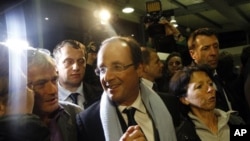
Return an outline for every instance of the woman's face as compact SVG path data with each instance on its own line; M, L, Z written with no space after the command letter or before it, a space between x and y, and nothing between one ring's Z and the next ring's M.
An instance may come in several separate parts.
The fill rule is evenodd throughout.
M187 92L186 96L180 98L181 102L184 104L189 106L192 110L196 109L203 110L213 110L215 107L216 99L215 94L215 89L213 83L213 82L206 73L201 71L193 72L189 83L187 86Z
M170 73L170 74L174 74L177 70L179 70L183 67L181 58L179 56L175 56L171 58L170 59L167 64L167 68Z

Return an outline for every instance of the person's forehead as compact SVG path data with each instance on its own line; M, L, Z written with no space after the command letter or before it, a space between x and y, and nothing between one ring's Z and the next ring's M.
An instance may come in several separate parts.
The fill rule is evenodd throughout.
M195 40L195 43L199 45L200 44L205 44L218 43L218 40L216 36L214 35L209 36L205 35L198 35Z
M31 81L36 81L46 79L50 79L55 76L57 76L56 69L53 67L43 67L35 66L37 67L33 66L35 67L30 67L28 71L28 79Z
M131 56L131 53L129 48L126 43L119 41L116 41L109 43L103 46L102 47L99 52L98 55L100 57L109 57L113 58L118 57L122 57L126 56L126 58Z

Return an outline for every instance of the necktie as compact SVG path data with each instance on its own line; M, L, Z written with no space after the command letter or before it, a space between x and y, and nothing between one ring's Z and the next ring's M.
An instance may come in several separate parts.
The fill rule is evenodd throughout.
M136 110L137 109L132 107L128 109L126 109L122 112L125 113L126 113L128 120L128 127L133 125L137 125L136 120L135 122L134 115Z
M75 104L78 104L78 101L77 103L78 99L79 98L77 98L79 94L77 93L72 93L68 96L73 100L71 101Z

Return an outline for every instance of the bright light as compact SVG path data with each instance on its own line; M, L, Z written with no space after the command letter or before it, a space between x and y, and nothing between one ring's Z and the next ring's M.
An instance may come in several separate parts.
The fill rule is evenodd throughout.
M104 24L108 23L109 20L111 16L109 11L105 9L103 11L102 9L99 13L99 17L102 24Z
M122 12L125 13L130 13L134 12L134 8L130 7L124 7L126 8L122 9Z
M49 17L47 17L43 18L47 21L49 20Z
M23 40L17 39L7 39L6 44L10 47L28 47L29 46L28 42Z
M4 43L9 47L14 49L18 52L19 51L21 51L25 49L30 48L29 43L27 41L19 39L6 39L8 40Z
M177 21L175 20L175 16L171 16L171 18L170 22L174 27L178 27Z

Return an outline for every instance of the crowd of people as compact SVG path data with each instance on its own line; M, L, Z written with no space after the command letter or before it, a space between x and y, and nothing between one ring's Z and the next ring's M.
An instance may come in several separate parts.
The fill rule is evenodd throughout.
M82 43L73 39L64 40L56 45L52 53L43 49L28 47L18 52L4 43L0 43L0 141L24 141L28 140L47 141L165 141L193 141L230 140L230 125L250 125L250 98L249 88L250 84L249 65L250 47L244 48L241 55L242 68L236 73L230 53L220 52L218 37L214 31L208 28L198 28L187 38L187 46L193 63L184 66L182 56L179 52L173 52L162 62L157 54L157 50L150 47L140 45L138 41L130 37L115 36L105 39L99 48L92 42L86 46Z

